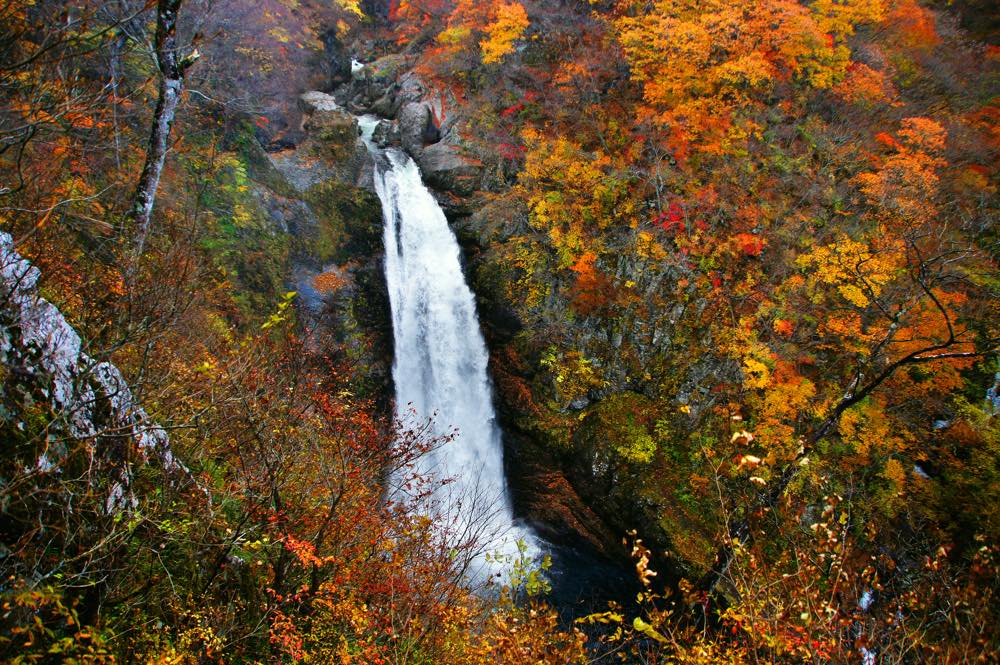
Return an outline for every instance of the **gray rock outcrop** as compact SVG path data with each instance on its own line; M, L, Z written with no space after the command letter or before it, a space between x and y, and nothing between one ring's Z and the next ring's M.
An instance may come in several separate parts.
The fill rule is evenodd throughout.
M371 138L375 144L382 148L393 146L397 146L401 144L401 135L397 123L387 120L382 120L376 127Z
M130 459L137 457L144 462L156 461L169 473L189 477L186 467L173 456L166 431L152 420L138 403L119 369L109 362L96 360L84 351L81 338L56 307L38 294L39 270L17 252L10 234L0 232L0 362L24 384L34 386L33 392L47 400L53 416L52 428L93 447L94 455L108 463L115 480L105 505L109 513L132 507ZM35 465L42 472L58 472L58 461L51 458L49 449L39 454ZM132 445L130 451L121 451L122 442Z
M318 111L343 111L343 109L332 95L317 91L308 91L299 96L299 106L303 113L312 114Z
M425 144L425 138L428 132L427 128L432 121L431 110L425 103L411 102L403 106L399 113L398 121L401 143L404 150L412 156L419 156Z
M426 182L433 187L463 196L472 195L478 188L481 168L478 163L462 155L460 147L451 143L440 142L423 148L419 153L416 159Z

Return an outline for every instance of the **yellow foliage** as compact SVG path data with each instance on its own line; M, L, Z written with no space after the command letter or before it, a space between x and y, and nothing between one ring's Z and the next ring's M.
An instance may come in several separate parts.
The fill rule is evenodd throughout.
M743 360L744 384L748 388L753 389L766 388L770 381L770 370L766 364L753 357L748 357Z
M497 63L514 50L514 43L521 38L529 25L529 20L526 11L522 5L516 2L502 3L497 6L495 20L485 27L486 37L479 43L482 50L482 59L485 64Z
M657 445L654 439L646 433L640 433L623 445L614 446L616 453L625 461L635 464L648 464L653 460L657 449Z
M505 280L507 301L519 303L528 310L534 309L541 304L550 291L546 274L547 262L543 261L547 251L541 244L523 236L516 236L502 246L504 263L510 266L514 275L511 279Z
M277 41L281 43L288 43L291 41L291 37L285 28L279 26L269 30L268 33L271 36Z
M813 16L821 30L839 38L847 37L854 33L856 25L866 23L879 23L886 19L887 8L885 0L815 0L810 5Z
M586 395L590 390L603 387L607 385L599 369L594 367L593 363L579 352L570 352L560 356L552 348L541 360L540 364L552 373L556 389L563 403L567 404L578 398Z
M883 475L890 483L892 488L899 492L905 489L907 474L901 463L896 458L888 460L883 471Z
M468 26L451 26L438 34L436 38L439 43L446 46L459 46L467 40L471 35L471 30Z
M816 388L813 382L789 370L785 372L781 382L777 382L768 390L764 400L758 431L761 436L769 437L776 441L789 441L793 440L795 422L803 415L812 411L811 406L816 395Z
M814 88L830 88L844 78L851 54L842 39L853 32L856 23L881 19L885 13L882 0L820 1L810 7L793 0L660 0L644 11L627 14L614 22L634 80L643 85L644 99L656 109L660 123L682 129L689 139L700 143L701 150L722 151L753 130L746 124L750 119L737 119L740 110L759 100L775 81L791 78Z
M876 336L876 332L867 332L862 325L861 318L855 311L838 314L830 314L819 323L818 332L822 335L833 339L821 343L820 348L841 349L847 352L866 356L870 351L870 347Z
M904 264L905 256L898 242L886 241L884 247L872 246L864 242L856 241L843 234L835 244L820 247L798 258L796 263L801 267L814 269L808 280L813 289L820 285L834 286L841 297L856 307L863 308L879 297L883 289L896 275ZM817 299L822 295L817 292Z
M637 255L642 258L657 261L663 260L667 255L667 251L654 237L652 233L648 231L640 231L637 235L635 243L635 250Z
M336 4L338 5L343 9L360 18L364 17L364 12L360 5L360 0L336 0Z
M549 140L536 130L530 128L522 134L528 148L524 168L519 177L520 194L527 200L530 213L529 221L533 229L547 233L558 254L560 268L569 268L588 250L595 251L592 238L615 222L629 220L636 208L626 181L609 168L612 160L604 153L588 154L580 146L564 136Z
M867 402L844 412L838 422L838 432L844 442L852 447L857 455L859 464L867 464L871 459L882 457L902 449L906 442L901 434L892 430L890 418L886 416L880 405L874 402Z

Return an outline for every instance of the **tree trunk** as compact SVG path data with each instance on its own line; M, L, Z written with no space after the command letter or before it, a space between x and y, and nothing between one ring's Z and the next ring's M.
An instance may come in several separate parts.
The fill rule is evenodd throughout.
M168 139L182 90L184 71L194 60L184 61L179 56L176 34L177 16L183 0L159 0L157 7L157 24L155 38L156 59L160 73L159 95L155 109L145 164L135 194L130 216L134 222L136 255L142 254L148 233L157 190L168 149Z

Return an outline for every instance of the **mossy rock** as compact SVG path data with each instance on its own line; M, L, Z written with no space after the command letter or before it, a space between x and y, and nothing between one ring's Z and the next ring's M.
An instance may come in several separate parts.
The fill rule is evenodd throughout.
M225 139L225 147L236 151L246 166L248 176L254 181L266 187L278 195L286 197L293 197L297 196L296 190L273 164L262 146L257 140L252 127L249 123L242 123Z
M305 127L309 133L310 138L316 142L317 156L337 162L353 160L359 151L358 142L359 133L357 120L349 114L339 111L319 110L312 114L307 121Z
M582 447L596 452L599 456L608 458L614 463L621 463L642 465L653 461L657 448L656 439L652 436L653 416L656 411L653 402L645 396L632 392L623 392L614 394L598 402L585 417L577 434L577 441Z
M305 237L299 239L299 249L322 265L332 262L343 263L353 258L365 258L381 253L382 233L381 205L376 195L363 189L331 180L313 186L306 191L303 197L316 217L317 227Z
M409 66L409 59L403 54L389 54L378 59L368 64L362 72L362 76L367 79L371 79L389 82L395 81Z

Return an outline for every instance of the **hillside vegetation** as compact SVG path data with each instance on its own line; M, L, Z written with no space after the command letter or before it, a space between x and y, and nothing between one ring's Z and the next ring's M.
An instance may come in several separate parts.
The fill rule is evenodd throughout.
M904 0L311 0L26 1L0 7L0 603L0 661L15 663L990 663L1000 658L1000 238L1000 43L990 3ZM512 556L505 576L477 588L462 573L480 547L473 537L457 548L393 486L431 490L413 470L418 454L449 442L400 428L391 418L391 326L381 270L381 213L356 123L344 110L384 116L379 140L415 157L459 236L486 334L516 508L548 541L593 552L636 575L636 602L552 608L546 560Z

